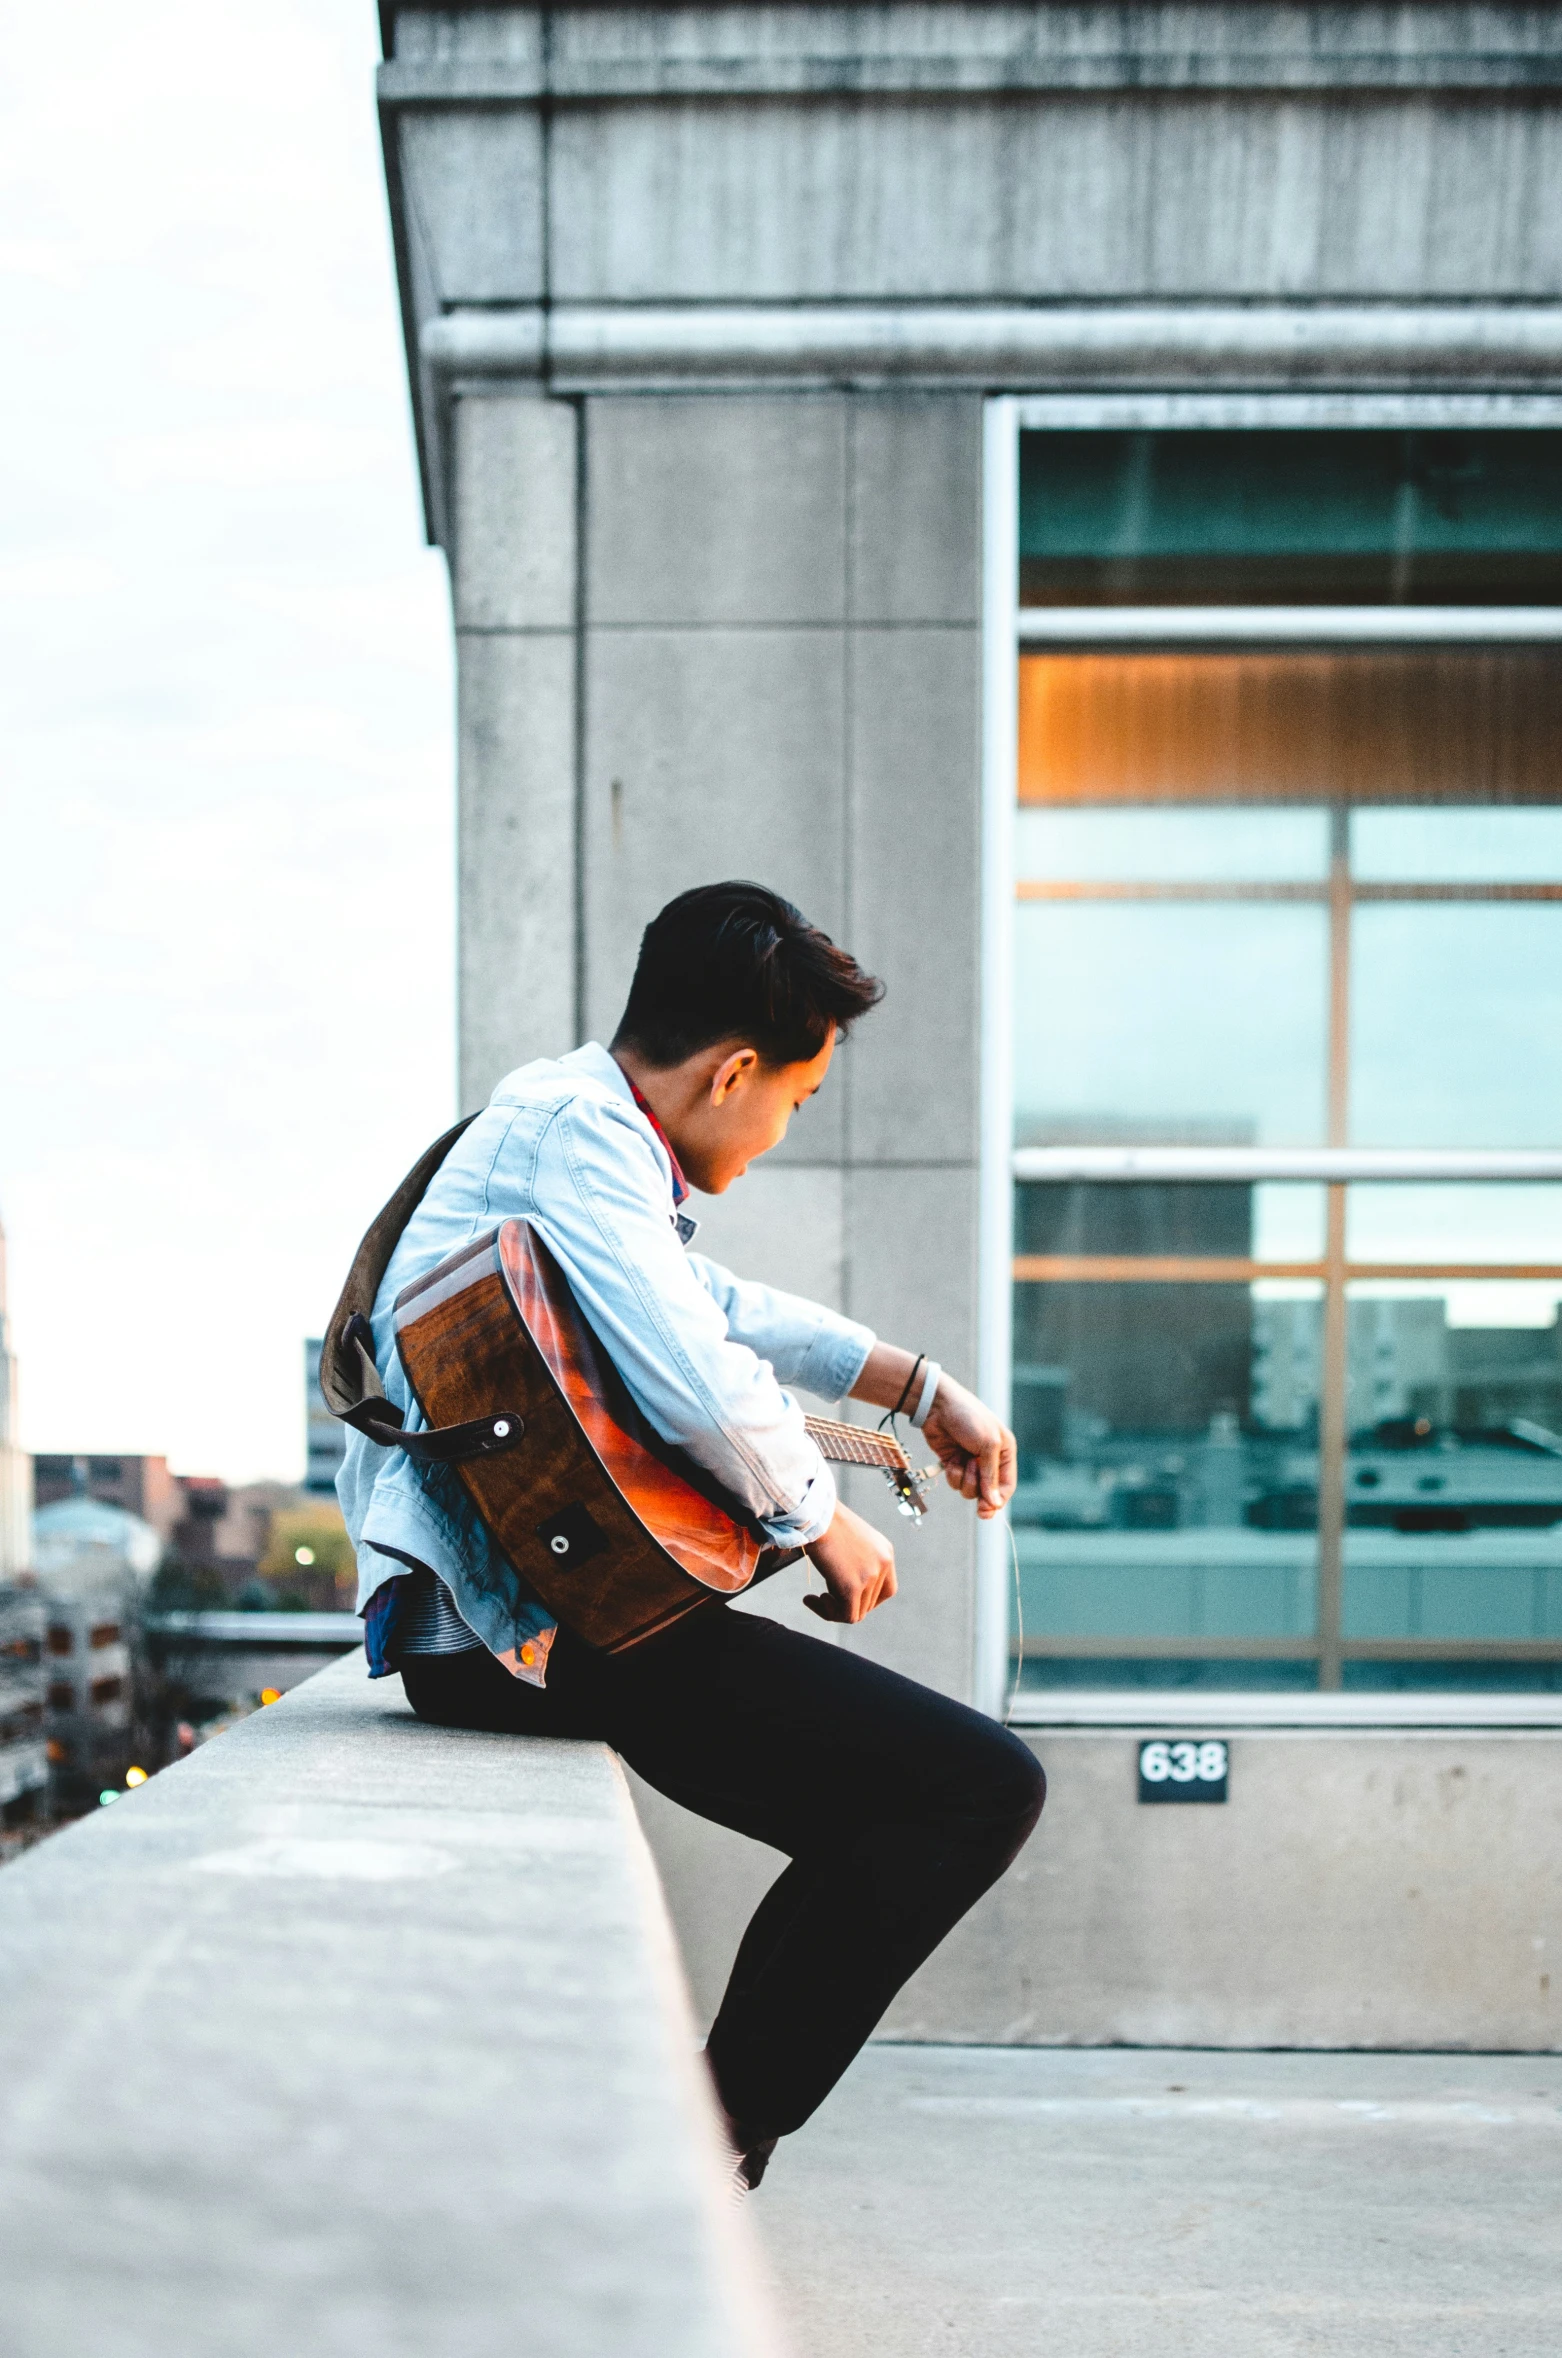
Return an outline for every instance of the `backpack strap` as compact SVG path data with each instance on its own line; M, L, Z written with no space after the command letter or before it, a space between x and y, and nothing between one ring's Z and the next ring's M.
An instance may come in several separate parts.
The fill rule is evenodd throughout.
M399 1448L420 1464L451 1464L510 1448L523 1437L523 1419L507 1411L457 1425L407 1433L401 1414L385 1394L376 1363L371 1320L380 1285L405 1228L452 1148L478 1116L470 1116L450 1128L425 1151L375 1218L360 1243L323 1339L319 1382L328 1411L383 1448Z

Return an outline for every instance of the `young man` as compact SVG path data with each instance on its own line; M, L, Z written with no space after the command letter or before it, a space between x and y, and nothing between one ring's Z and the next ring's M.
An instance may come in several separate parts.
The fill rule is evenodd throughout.
M338 1487L358 1560L371 1670L399 1669L413 1710L444 1725L605 1740L665 1795L790 1857L744 1935L707 2051L743 2185L756 2185L777 2138L805 2122L859 2049L899 1987L1018 1852L1040 1812L1045 1782L1029 1749L988 1719L841 1649L714 1601L656 1639L608 1657L561 1628L493 1545L452 1471L420 1468L353 1433ZM1015 1487L1015 1439L974 1396L937 1367L823 1307L747 1282L686 1249L697 1225L681 1209L690 1188L719 1195L785 1135L792 1113L824 1083L837 1042L883 989L779 895L734 882L680 895L648 927L626 1009L610 1051L595 1044L511 1073L447 1156L398 1242L374 1306L375 1357L389 1398L418 1424L393 1343L391 1308L402 1287L487 1226L521 1215L538 1229L649 1424L719 1478L777 1544L805 1547L826 1588L806 1601L825 1619L854 1624L896 1593L894 1549L843 1503L788 1387L910 1412L955 1488L985 1517L1001 1511Z

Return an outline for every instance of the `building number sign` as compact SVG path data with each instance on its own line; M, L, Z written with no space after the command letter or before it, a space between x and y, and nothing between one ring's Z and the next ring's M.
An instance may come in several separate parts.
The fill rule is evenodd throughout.
M1141 1802L1226 1802L1228 1795L1229 1750L1225 1740L1192 1738L1184 1739L1154 1739L1141 1742L1138 1755L1138 1797Z

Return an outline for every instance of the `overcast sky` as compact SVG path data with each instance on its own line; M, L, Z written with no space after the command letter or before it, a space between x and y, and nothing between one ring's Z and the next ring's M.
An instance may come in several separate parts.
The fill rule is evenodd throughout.
M0 0L6 71L0 95L0 285L7 363L0 381L0 1217L9 1236L13 1338L21 1360L23 1439L32 1449L161 1452L181 1471L297 1477L302 1467L302 1338L320 1328L361 1227L416 1153L453 1115L451 685L444 561L423 546L372 97L374 0L146 0L41 9Z

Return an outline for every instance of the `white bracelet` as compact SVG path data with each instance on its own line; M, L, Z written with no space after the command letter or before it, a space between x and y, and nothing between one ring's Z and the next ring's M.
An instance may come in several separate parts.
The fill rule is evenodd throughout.
M908 1421L914 1429L921 1429L932 1407L942 1372L939 1363L929 1361L917 1405L910 1413Z

